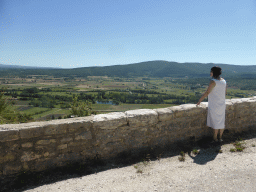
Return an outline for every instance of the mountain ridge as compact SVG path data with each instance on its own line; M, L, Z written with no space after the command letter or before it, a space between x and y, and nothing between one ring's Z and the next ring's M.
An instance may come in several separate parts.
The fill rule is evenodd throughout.
M16 70L12 68L12 75L20 75L21 72L24 75L52 75L56 77L66 77L75 76L80 77L95 76L128 77L144 77L142 76L151 77L176 77L181 78L186 77L190 78L201 77L209 77L210 69L214 66L218 66L222 68L222 77L234 77L238 75L243 77L254 78L256 77L256 65L240 65L205 63L190 62L182 63L171 61L172 62L161 60L156 60L154 61L148 61L123 65L117 65L97 67L83 67L70 69L52 68L19 68L20 72ZM1 75L6 75L10 69L5 69L5 73L3 73L3 69L1 69L0 72Z

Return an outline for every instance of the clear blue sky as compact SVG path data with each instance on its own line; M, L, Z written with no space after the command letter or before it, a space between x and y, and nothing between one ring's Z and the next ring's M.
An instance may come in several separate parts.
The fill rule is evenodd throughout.
M127 0L0 0L0 64L70 68L94 66L105 66L121 64L127 64L155 60L161 60L181 62L220 63L239 65L256 65L256 0Z

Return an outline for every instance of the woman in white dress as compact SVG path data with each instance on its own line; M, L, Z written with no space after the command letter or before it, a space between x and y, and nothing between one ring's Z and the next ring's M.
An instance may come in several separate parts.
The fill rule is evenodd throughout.
M202 96L199 100L197 104L198 106L204 99L204 98L208 96L208 107L207 122L207 126L213 128L214 132L213 137L213 141L215 142L219 140L217 138L218 132L220 129L219 141L222 142L222 135L224 131L225 125L225 112L226 106L225 102L226 88L226 81L222 78L220 77L221 73L221 68L219 67L212 67L211 70L210 75L212 79L207 90Z

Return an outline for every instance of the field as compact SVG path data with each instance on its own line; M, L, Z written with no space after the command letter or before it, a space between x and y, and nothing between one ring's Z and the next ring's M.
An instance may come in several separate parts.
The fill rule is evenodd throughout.
M1 89L4 94L5 99L14 104L13 107L21 113L31 115L34 121L48 120L53 119L70 117L73 100L77 95L79 102L91 101L91 109L97 114L113 112L123 112L128 110L143 109L148 109L163 108L186 103L196 103L207 88L209 83L209 79L205 79L171 78L153 78L145 77L129 78L90 76L86 78L56 78L49 76L29 76L26 78L4 78L0 79L1 85ZM228 84L226 99L248 97L256 95L256 90L251 90L241 89L245 82L238 81L226 79ZM113 104L97 104L97 102L110 102ZM251 81L246 81L247 84L254 83L254 79Z

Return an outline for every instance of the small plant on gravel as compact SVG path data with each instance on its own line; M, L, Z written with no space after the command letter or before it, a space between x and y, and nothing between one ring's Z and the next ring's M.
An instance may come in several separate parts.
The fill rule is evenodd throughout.
M232 149L231 147L230 152L235 152L237 150L233 148Z
M178 158L180 162L181 161L185 161L185 157L183 156L182 156Z
M255 144L252 144L252 147L255 147Z
M138 169L140 170L137 170L137 173L142 173L142 170Z
M192 152L194 153L192 154L196 154L195 155L199 153L200 152L196 149L195 148Z
M224 153L223 152L222 150L220 150L216 152L220 153Z
M149 162L144 160L143 158L143 164L146 166Z
M235 146L235 149L236 147L235 151L240 152L242 152L245 148L245 147L241 145L245 143L243 142L244 143L239 142L242 141L242 140L243 139L239 138L240 141L236 140L238 141L234 141L236 142L232 144Z
M238 140L242 141L243 140L240 136L238 139Z
M178 159L180 160L178 161L185 161L185 155L184 151L181 151L180 154L181 155Z
M136 165L134 165L134 168L137 169L139 167Z
M156 157L158 161L160 161L162 154L161 152L160 155L159 153L157 157Z
M236 141L233 145L237 147L241 146L242 144L243 143L239 142Z
M242 152L244 148L242 147L236 147L236 151L241 152Z

